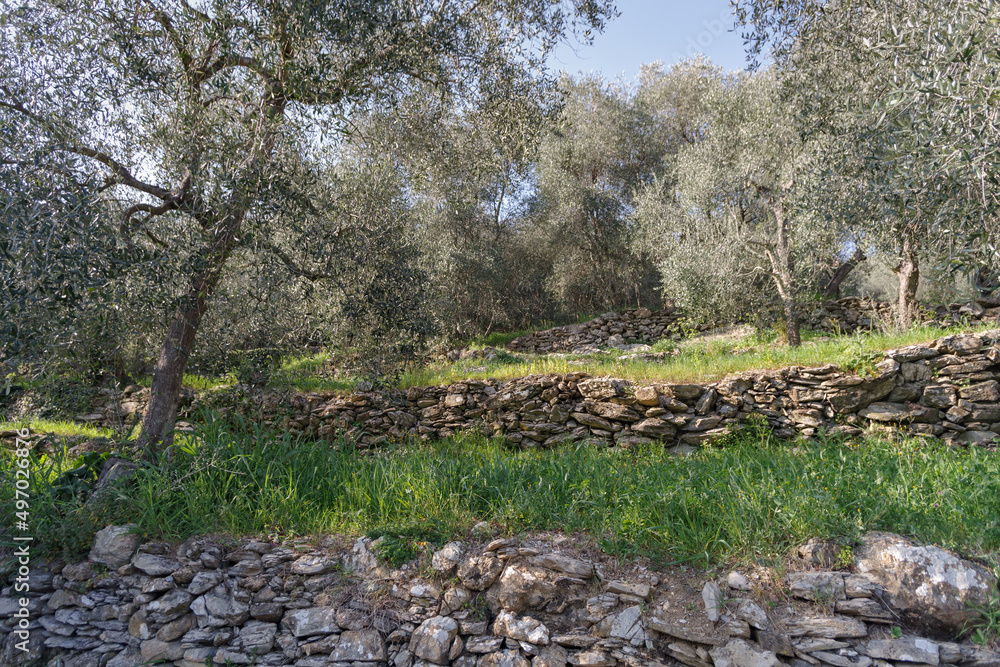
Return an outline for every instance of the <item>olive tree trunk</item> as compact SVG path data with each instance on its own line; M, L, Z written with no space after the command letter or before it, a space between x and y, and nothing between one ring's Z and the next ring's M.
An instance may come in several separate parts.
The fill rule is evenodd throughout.
M893 270L897 275L899 283L897 311L899 324L903 327L908 327L912 325L916 315L916 295L919 282L919 263L916 246L913 242L909 234L903 237L900 264Z
M765 251L771 264L772 274L782 305L786 328L787 344L792 347L801 346L800 324L795 296L795 288L793 270L793 263L789 243L789 228L783 205L780 199L776 199L771 206L776 221L776 233L773 245Z

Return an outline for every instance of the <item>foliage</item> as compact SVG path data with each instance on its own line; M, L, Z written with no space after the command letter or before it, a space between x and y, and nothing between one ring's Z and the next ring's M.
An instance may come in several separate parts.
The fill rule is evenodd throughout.
M581 446L548 451L520 450L468 435L431 445L411 445L373 455L355 450L346 443L309 442L256 427L240 429L210 422L170 463L140 469L137 480L116 502L115 520L135 520L144 534L173 539L203 532L293 534L340 532L396 535L393 557L406 558L414 542L440 542L459 536L483 519L513 532L542 530L583 532L605 541L607 549L648 554L669 562L709 562L777 556L809 537L853 539L869 530L894 531L966 553L994 552L1000 545L1000 472L996 455L978 448L954 449L925 440L828 441L787 446L758 431L734 439L729 445L679 457L657 445L628 450ZM37 466L34 470L38 551L61 550L64 530L91 509L50 501ZM110 515L82 522L93 531ZM9 504L4 503L0 518L9 526Z
M996 4L966 0L944 3L927 0L892 1L852 0L831 4L816 0L750 0L737 2L738 17L748 28L747 38L753 54L771 52L786 85L786 94L800 101L800 123L804 132L829 136L831 143L823 156L822 187L816 191L816 208L827 216L852 221L864 241L916 262L908 243L920 245L919 254L965 274L996 264L997 201L989 185L998 182L995 156L1000 96L995 95L1000 24Z
M332 283L344 294L341 310L364 339L378 338L403 326L401 343L367 346L385 357L396 348L405 352L425 327L410 322L406 288L423 282L408 260L410 248L399 240L401 193L389 178L374 178L372 190L363 170L338 175L339 145L353 112L395 105L420 81L474 106L491 100L531 98L545 81L544 60L557 41L577 29L585 39L615 12L609 0L462 1L449 3L402 0L373 4L362 0L316 0L285 5L218 0L203 7L160 3L23 2L0 10L0 27L5 37L0 54L0 134L3 168L14 178L93 183L102 194L121 244L166 252L171 258L153 285L168 293L161 315L169 324L157 362L142 438L152 447L168 439L183 377L202 322L235 254L268 251L294 278Z

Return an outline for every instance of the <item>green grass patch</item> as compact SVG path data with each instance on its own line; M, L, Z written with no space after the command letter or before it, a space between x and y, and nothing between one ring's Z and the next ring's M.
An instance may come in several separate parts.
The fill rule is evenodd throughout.
M466 379L509 379L534 374L584 371L599 376L610 376L638 381L706 382L716 380L732 373L797 366L816 366L832 363L845 369L863 373L869 371L887 349L928 342L940 337L965 331L985 331L996 327L986 326L975 328L958 327L944 328L922 326L900 333L860 332L846 336L826 336L813 332L805 332L803 346L795 348L773 342L773 337L756 334L737 340L690 340L680 344L670 341L661 341L652 349L663 352L675 350L676 354L661 361L619 360L623 353L617 350L585 358L572 355L558 356L531 356L514 363L503 361L486 362L481 360L451 364L438 364L414 370L403 375L400 381L402 387L448 384Z
M32 492L38 549L58 552L90 546L82 535L112 522L135 521L146 536L175 539L201 533L304 535L337 533L386 535L386 557L396 561L410 557L425 543L436 545L463 535L479 521L488 521L505 531L577 531L595 536L610 552L648 555L659 561L710 564L733 560L773 559L810 537L854 539L868 530L889 530L967 554L994 557L1000 547L1000 457L981 448L955 449L917 439L896 441L872 438L853 444L838 442L790 445L774 441L766 432L745 431L724 447L708 448L683 459L655 446L626 450L581 446L545 451L513 449L497 441L463 435L431 445L411 445L374 453L358 452L342 441L337 448L251 427L238 430L213 421L169 463L140 470L137 484L106 506L95 508L71 501L51 501L53 459L36 463ZM11 526L10 484L3 484L1 522Z
M115 433L110 429L97 427L67 420L55 420L35 418L25 420L5 421L0 420L0 431L7 430L15 430L27 427L34 433L42 433L69 438L75 437L94 438L110 438L115 437Z

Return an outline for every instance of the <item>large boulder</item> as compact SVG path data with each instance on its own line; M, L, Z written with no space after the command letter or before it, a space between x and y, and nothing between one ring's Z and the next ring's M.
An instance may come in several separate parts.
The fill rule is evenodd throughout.
M885 601L912 621L930 630L951 634L961 631L966 622L979 615L970 605L986 607L997 586L997 578L982 567L934 546L918 546L898 535L873 531L862 538L862 544L856 551L856 568L885 589Z

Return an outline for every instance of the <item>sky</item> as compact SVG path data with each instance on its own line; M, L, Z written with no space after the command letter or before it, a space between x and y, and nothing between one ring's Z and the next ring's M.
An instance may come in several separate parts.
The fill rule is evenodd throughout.
M616 0L620 16L609 23L605 32L596 36L592 46L561 45L549 61L553 69L565 69L572 73L600 70L608 80L623 74L631 80L637 76L640 65L660 60L667 66L687 57L702 53L710 57L712 61L728 70L743 69L746 63L742 37L734 30L735 22L729 0Z

